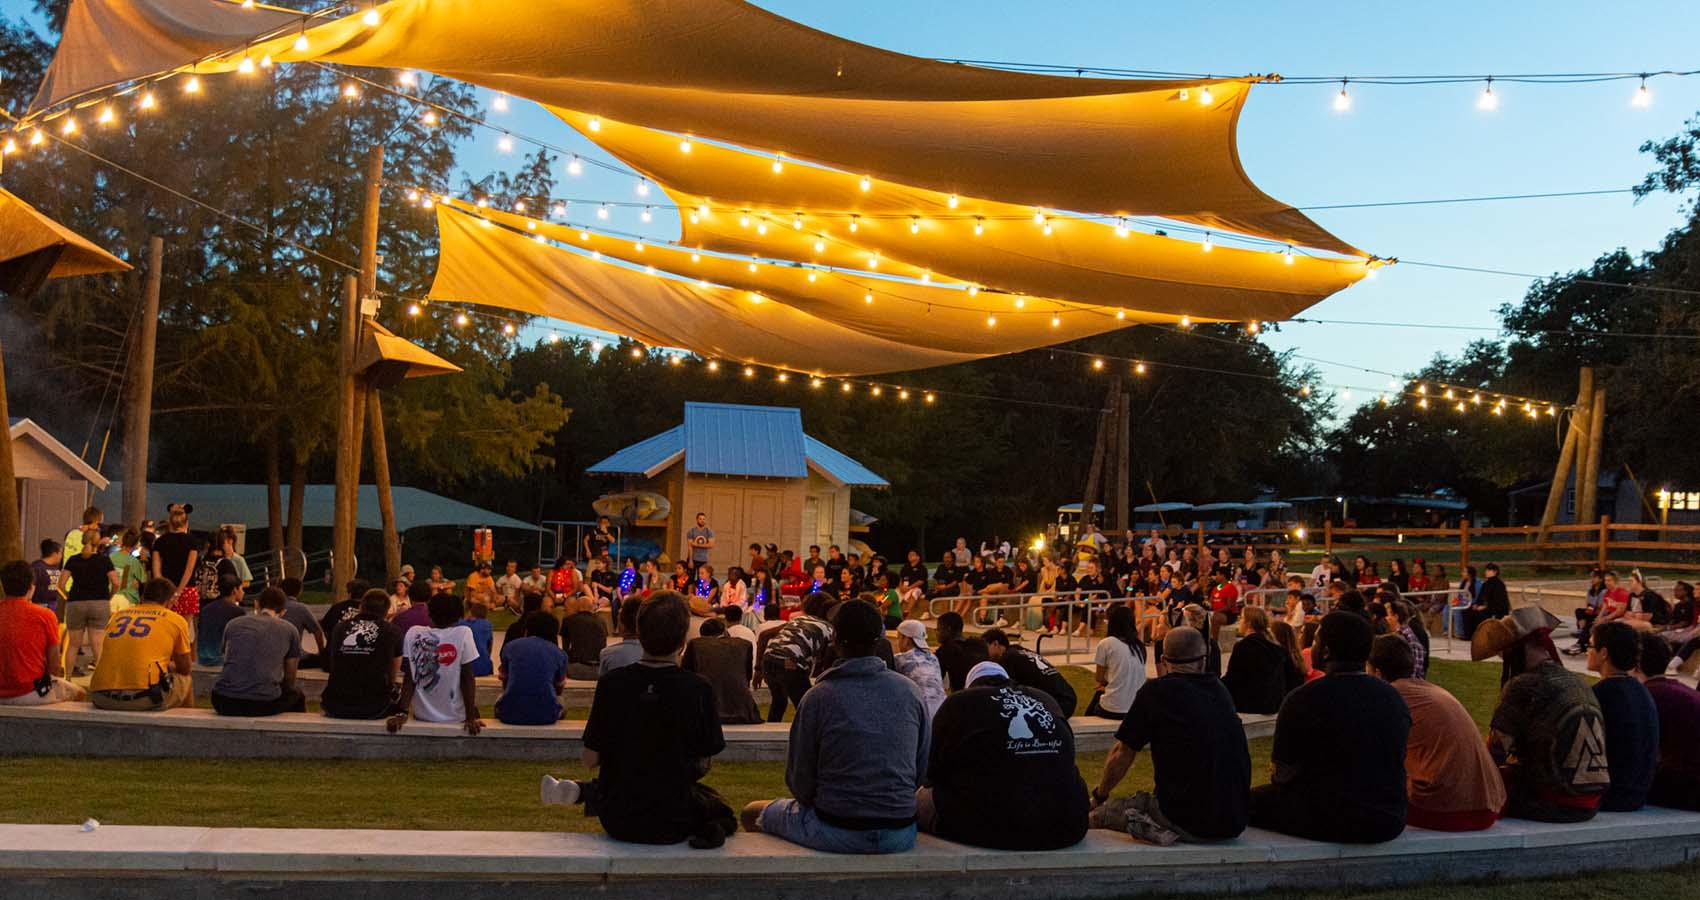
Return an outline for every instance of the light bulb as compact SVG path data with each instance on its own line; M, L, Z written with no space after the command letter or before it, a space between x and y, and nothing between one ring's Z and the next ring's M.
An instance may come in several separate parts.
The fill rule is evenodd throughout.
M581 229L579 232L579 239L582 241L588 241L590 237L589 232Z
M675 366L680 365L682 361L680 356L668 356L668 364Z
M492 98L492 109L498 112L507 112L510 106L508 97L505 94L499 93Z
M1042 233L1047 236L1051 235L1053 230L1051 223L1047 220L1044 224L1042 229Z
M867 265L869 269L877 269L879 262L879 255L876 252L868 257Z
M1213 252L1213 242L1212 235L1208 232L1206 232L1201 245L1202 252Z
M771 161L771 171L775 174L781 174L784 168L784 154L780 154Z
M4 155L13 153L17 151L17 145L14 139L8 138L4 144L0 146L0 155Z
M804 222L802 214L799 212L794 214L792 222L793 228L796 230L802 230Z
M409 316L413 316L416 317L421 314L421 309L418 303L413 303L408 306L407 312Z
M1477 105L1478 109L1485 111L1491 111L1497 109L1498 103L1498 99L1492 89L1492 78L1487 78L1484 90L1478 99Z
M1050 322L1051 327L1055 328L1061 326L1061 321L1060 316L1052 315Z
M871 189L871 177L864 175L860 180L859 186L861 191L866 192Z
M599 132L601 129L601 119L594 117L588 121L587 126L590 131L595 132Z
M811 284L817 280L817 275L816 271L811 268L808 272L807 279Z
M975 237L983 235L984 229L984 219L981 217L976 217L975 221L974 230Z
M748 213L740 214L739 221L740 226L747 228L750 224L750 219Z
M776 380L782 383L788 382L789 378L789 374L785 372L781 372L776 375Z
M1200 104L1208 106L1213 103L1213 94L1209 86L1205 86L1200 90L1198 99Z
M921 276L921 281L924 283L931 283L931 274L930 270L924 270Z
M640 240L634 242L633 246L635 252L640 254L644 252L645 248L644 242Z
M1014 307L1019 310L1025 308L1025 297L1016 297L1013 303Z
M681 138L679 145L679 152L686 154L691 153L693 148L691 136L687 136Z
M1309 385L1303 385L1300 389L1301 396L1309 396L1311 392Z
M104 124L109 124L114 121L115 115L110 105L104 105L97 118L97 122Z
M986 320L987 327L991 328L997 326L997 320L995 316L989 315Z
M556 344L560 339L559 333L551 332L547 337L547 342L550 344Z
M1116 313L1116 319L1119 321L1125 320L1126 316L1126 309L1118 309Z
M511 137L505 135L498 139L498 149L502 152L506 153L513 151L513 141Z
M871 305L874 301L874 296L871 292L867 292L864 296L864 300L865 304Z
M553 216L558 217L562 217L566 215L567 209L565 203L556 203L551 210Z
M413 71L404 69L397 73L396 79L398 84L405 87L410 87L415 85L416 81L416 77Z
M567 167L568 174L575 177L583 174L583 165L579 156L575 155L571 157Z
M434 110L426 110L421 117L422 123L427 126L435 126L438 122L438 116Z
M959 204L959 199L957 195L953 193L948 196L947 200L947 204L950 209L956 209Z
M855 233L859 231L859 215L852 215L850 220L849 227L850 232Z
M511 323L505 323L503 329L504 333L508 335L513 335L515 332L515 326Z
M918 234L920 230L920 221L918 217L912 217L911 218L910 228L911 234Z
M710 360L707 365L708 370L712 372L717 372L719 368L718 362L714 360Z
M976 297L979 292L979 286L972 284L970 284L967 289L968 297Z
M1041 225L1045 223L1046 219L1045 212L1041 209L1036 209L1034 213L1033 220L1035 224L1039 224Z
M75 118L67 116L64 121L61 127L61 134L68 136L74 134L77 129L77 124Z
M1343 80L1340 91L1335 96L1332 103L1334 111L1339 112L1345 112L1350 109L1352 101L1346 86L1347 82Z
M652 207L646 206L640 214L641 221L647 223L652 221L653 216Z
M1190 328L1191 324L1190 317L1183 314L1179 322L1180 327L1184 329Z
M745 377L752 377L755 375L755 371L752 367L746 366L743 371Z
M1288 244L1283 253L1285 265L1293 265L1295 261L1293 247Z
M841 385L841 392L846 393L851 392L852 388L852 384L848 382L842 382Z
M747 265L748 271L753 273L758 271L758 262L753 258Z
M1118 217L1114 230L1117 237L1126 238L1129 236L1129 231L1125 217Z
M710 214L710 209L706 204L702 204L697 207L696 211L699 216L705 218Z
M1146 371L1146 364L1142 362L1136 362L1135 369L1135 373L1143 375Z
M146 91L141 96L138 102L138 107L143 110L150 110L156 107L156 102L154 94L150 91Z
M293 45L293 49L298 52L303 52L307 51L310 45L303 32L298 36Z
M825 240L817 239L814 243L813 248L816 254L825 252L826 246Z
M1651 106L1652 98L1644 76L1639 86L1632 96L1632 106L1640 108Z
M758 235L765 235L768 230L768 226L766 220L761 220L757 222L756 228Z
M346 82L341 93L343 97L350 100L357 99L360 95L360 91L356 83L352 82Z
M488 198L480 197L475 202L475 206L478 208L487 208L488 204Z
M465 313L461 313L457 315L455 322L459 326L464 326L468 324L469 319Z
M819 377L812 377L810 380L810 387L813 389L817 389L822 386L823 382Z
M650 192L649 181L645 178L639 178L634 188L637 195L647 197Z
M882 388L878 385L873 385L870 389L871 396L879 397L882 393Z
M245 56L239 63L237 68L238 74L252 74L256 68L251 58Z
M1418 407L1425 410L1428 406L1428 401L1426 397L1419 399L1418 403Z
M690 260L692 263L696 263L700 261L700 253L693 251L690 255Z
M1260 323L1254 320L1248 323L1246 327L1247 332L1254 335L1258 333L1260 329Z
M1104 367L1104 361L1101 359L1094 359L1092 363L1092 368L1095 370L1102 370Z
M192 74L184 84L183 89L184 93L189 94L195 94L199 92L200 88L200 82L198 76Z
M268 54L264 54L259 61L259 65L262 69L269 70L273 67L273 62L272 57Z
M610 214L610 210L607 203L602 203L597 210L597 217L603 220L607 220Z
M934 402L935 398L935 395L929 392L924 395L924 401L929 404Z
M374 27L380 24L381 19L377 10L374 8L366 11L362 17L362 23L369 27Z

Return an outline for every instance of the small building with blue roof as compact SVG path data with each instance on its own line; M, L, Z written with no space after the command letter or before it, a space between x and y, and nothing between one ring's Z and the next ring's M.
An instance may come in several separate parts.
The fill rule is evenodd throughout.
M666 499L669 512L664 521L642 520L627 525L665 529L661 545L668 559L688 558L684 538L698 511L705 514L716 539L709 559L718 574L747 560L749 543L772 544L804 554L810 544L849 546L851 489L887 489L890 483L854 459L805 433L798 408L689 402L680 425L622 449L587 469L587 474L623 479L624 492L652 492Z

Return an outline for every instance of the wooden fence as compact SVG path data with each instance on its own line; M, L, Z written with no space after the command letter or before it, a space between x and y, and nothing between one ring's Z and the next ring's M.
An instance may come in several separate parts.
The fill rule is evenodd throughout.
M1493 562L1508 566L1583 570L1597 566L1700 572L1700 525L1616 524L1606 515L1598 523L1551 526L1542 541L1539 526L1473 527L1466 523L1456 528L1344 528L1327 521L1321 529L1303 533L1290 529L1189 529L1197 542L1238 547L1253 546L1258 550L1307 548L1348 558L1361 553L1381 560L1392 554L1455 566Z

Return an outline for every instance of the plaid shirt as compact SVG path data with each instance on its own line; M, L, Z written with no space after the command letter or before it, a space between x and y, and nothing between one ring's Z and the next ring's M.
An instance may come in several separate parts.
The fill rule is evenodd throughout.
M1409 645L1413 659L1413 678L1426 680L1426 663L1427 651L1410 626L1405 625L1400 628L1399 634Z

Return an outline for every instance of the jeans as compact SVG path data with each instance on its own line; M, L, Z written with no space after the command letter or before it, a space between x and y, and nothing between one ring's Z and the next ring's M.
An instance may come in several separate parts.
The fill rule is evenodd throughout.
M800 666L788 668L781 659L767 658L762 663L763 679L770 691L770 708L767 721L771 723L783 721L788 702L798 704L811 685L807 669Z
M761 831L808 848L826 852L849 854L884 854L902 852L912 849L916 843L917 827L913 824L900 828L857 830L840 828L821 821L813 809L791 798L772 801L761 813L758 823Z
M1464 633L1464 612L1470 608L1466 605L1452 605L1445 610L1445 619L1448 637L1461 638L1467 637Z

